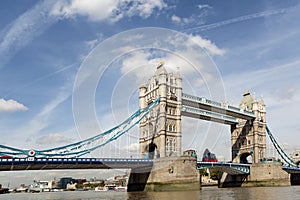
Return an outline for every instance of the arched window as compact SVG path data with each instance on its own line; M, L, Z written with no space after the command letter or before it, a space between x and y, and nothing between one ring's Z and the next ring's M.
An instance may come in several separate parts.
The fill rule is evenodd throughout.
M167 137L166 144L166 150L168 153L169 149L169 139Z

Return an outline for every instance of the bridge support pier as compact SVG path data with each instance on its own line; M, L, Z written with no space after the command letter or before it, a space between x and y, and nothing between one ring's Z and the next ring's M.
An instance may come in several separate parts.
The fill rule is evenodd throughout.
M244 187L272 186L287 186L291 185L292 179L290 182L290 178L288 173L282 169L282 164L280 163L261 163L257 164L252 164L250 167L250 175L243 175L245 176L239 175L232 175L225 173L223 173L222 177L219 182L219 187ZM298 177L298 180L300 184L300 177Z
M218 187L222 188L231 187L241 187L243 183L244 182L248 175L244 174L240 175L232 175L225 172L222 175L221 179L218 182Z
M300 173L294 173L290 174L290 177L291 185L300 185Z
M271 162L269 163L264 163L252 164L250 167L250 174L246 181L243 184L243 186L289 186L290 184L290 178L288 173L282 169L282 164L278 162Z
M201 186L200 185L200 174L196 168L196 164L197 162L196 158L187 156L183 156L179 157L167 157L155 159L154 160L153 166L145 188L146 191L158 191L191 190L199 190Z
M144 169L134 168L135 169L131 169L131 170L127 186L127 191L129 192L140 191L144 191L151 171L151 168Z

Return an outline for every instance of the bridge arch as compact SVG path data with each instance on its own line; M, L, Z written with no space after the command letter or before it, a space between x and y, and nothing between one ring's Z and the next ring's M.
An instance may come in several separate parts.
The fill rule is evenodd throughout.
M253 163L252 162L252 154L249 152L246 152L242 153L239 157L240 163L245 164Z

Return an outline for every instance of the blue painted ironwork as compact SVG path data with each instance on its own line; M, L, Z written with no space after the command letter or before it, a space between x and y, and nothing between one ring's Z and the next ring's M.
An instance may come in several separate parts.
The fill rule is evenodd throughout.
M295 174L300 174L300 168L294 167L283 166L282 169L291 174L297 173Z
M5 171L28 170L39 170L62 169L127 169L138 168L142 170L150 170L153 164L153 160L125 158L117 159L119 158L62 158L64 157L58 158L41 158L27 157L25 158L0 158L0 171Z
M138 110L123 122L117 126L109 130L87 139L74 143L60 147L43 150L24 150L3 145L0 145L0 156L23 157L49 158L50 157L79 157L87 154L117 139L128 131L142 120L159 102L161 98L158 98L145 108Z
M245 174L249 175L250 173L250 164L242 164L234 163L216 162L197 162L197 168L198 170L210 168L214 168L219 170L222 171L232 174Z
M292 159L285 153L276 140L268 127L269 126L266 126L266 130L269 137L272 143L276 149L278 153L281 157L289 166L298 167L296 163L294 163Z

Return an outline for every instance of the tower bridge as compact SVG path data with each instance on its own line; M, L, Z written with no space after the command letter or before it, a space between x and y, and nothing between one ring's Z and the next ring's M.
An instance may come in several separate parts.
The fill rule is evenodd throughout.
M185 116L198 119L207 120L229 125L231 126L232 154L233 162L240 163L247 163L246 157L252 155L253 159L253 163L259 163L265 158L266 144L266 114L264 100L257 100L251 96L247 90L244 95L240 107L236 107L210 100L205 98L183 93L181 76L178 71L175 75L172 73L168 73L162 63L159 64L153 77L151 77L147 86L144 82L140 87L140 93L139 97L140 103L140 110L149 105L153 100L159 97L160 101L157 107L150 111L151 115L150 117L142 119L140 123L140 152L142 156L149 156L153 159L155 156L164 157L181 155L181 140L182 136L181 123L181 117Z
M148 189L153 190L167 190L171 188L194 189L199 189L199 174L197 170L204 168L213 168L224 172L221 182L225 186L241 185L247 182L256 182L260 180L260 184L267 184L269 180L283 182L289 179L289 172L295 182L300 183L300 175L298 166L288 157L280 147L266 124L266 107L264 101L252 97L248 91L245 92L239 107L226 104L184 93L182 86L182 78L179 71L175 74L167 72L164 66L161 62L157 68L155 73L150 79L148 83L143 82L139 89L139 109L122 123L111 129L87 139L60 147L43 150L26 150L0 145L0 171L25 170L68 169L102 169L117 168L122 169L127 168L131 169L131 173L129 183L131 191ZM182 155L182 117L188 117L230 125L231 135L231 141L232 163L210 163L200 162L194 157ZM81 157L118 139L139 123L139 130L140 159L127 159L81 158ZM266 151L266 133L283 159L289 166L282 168L281 164L265 163ZM247 157L252 155L252 163L248 163Z

